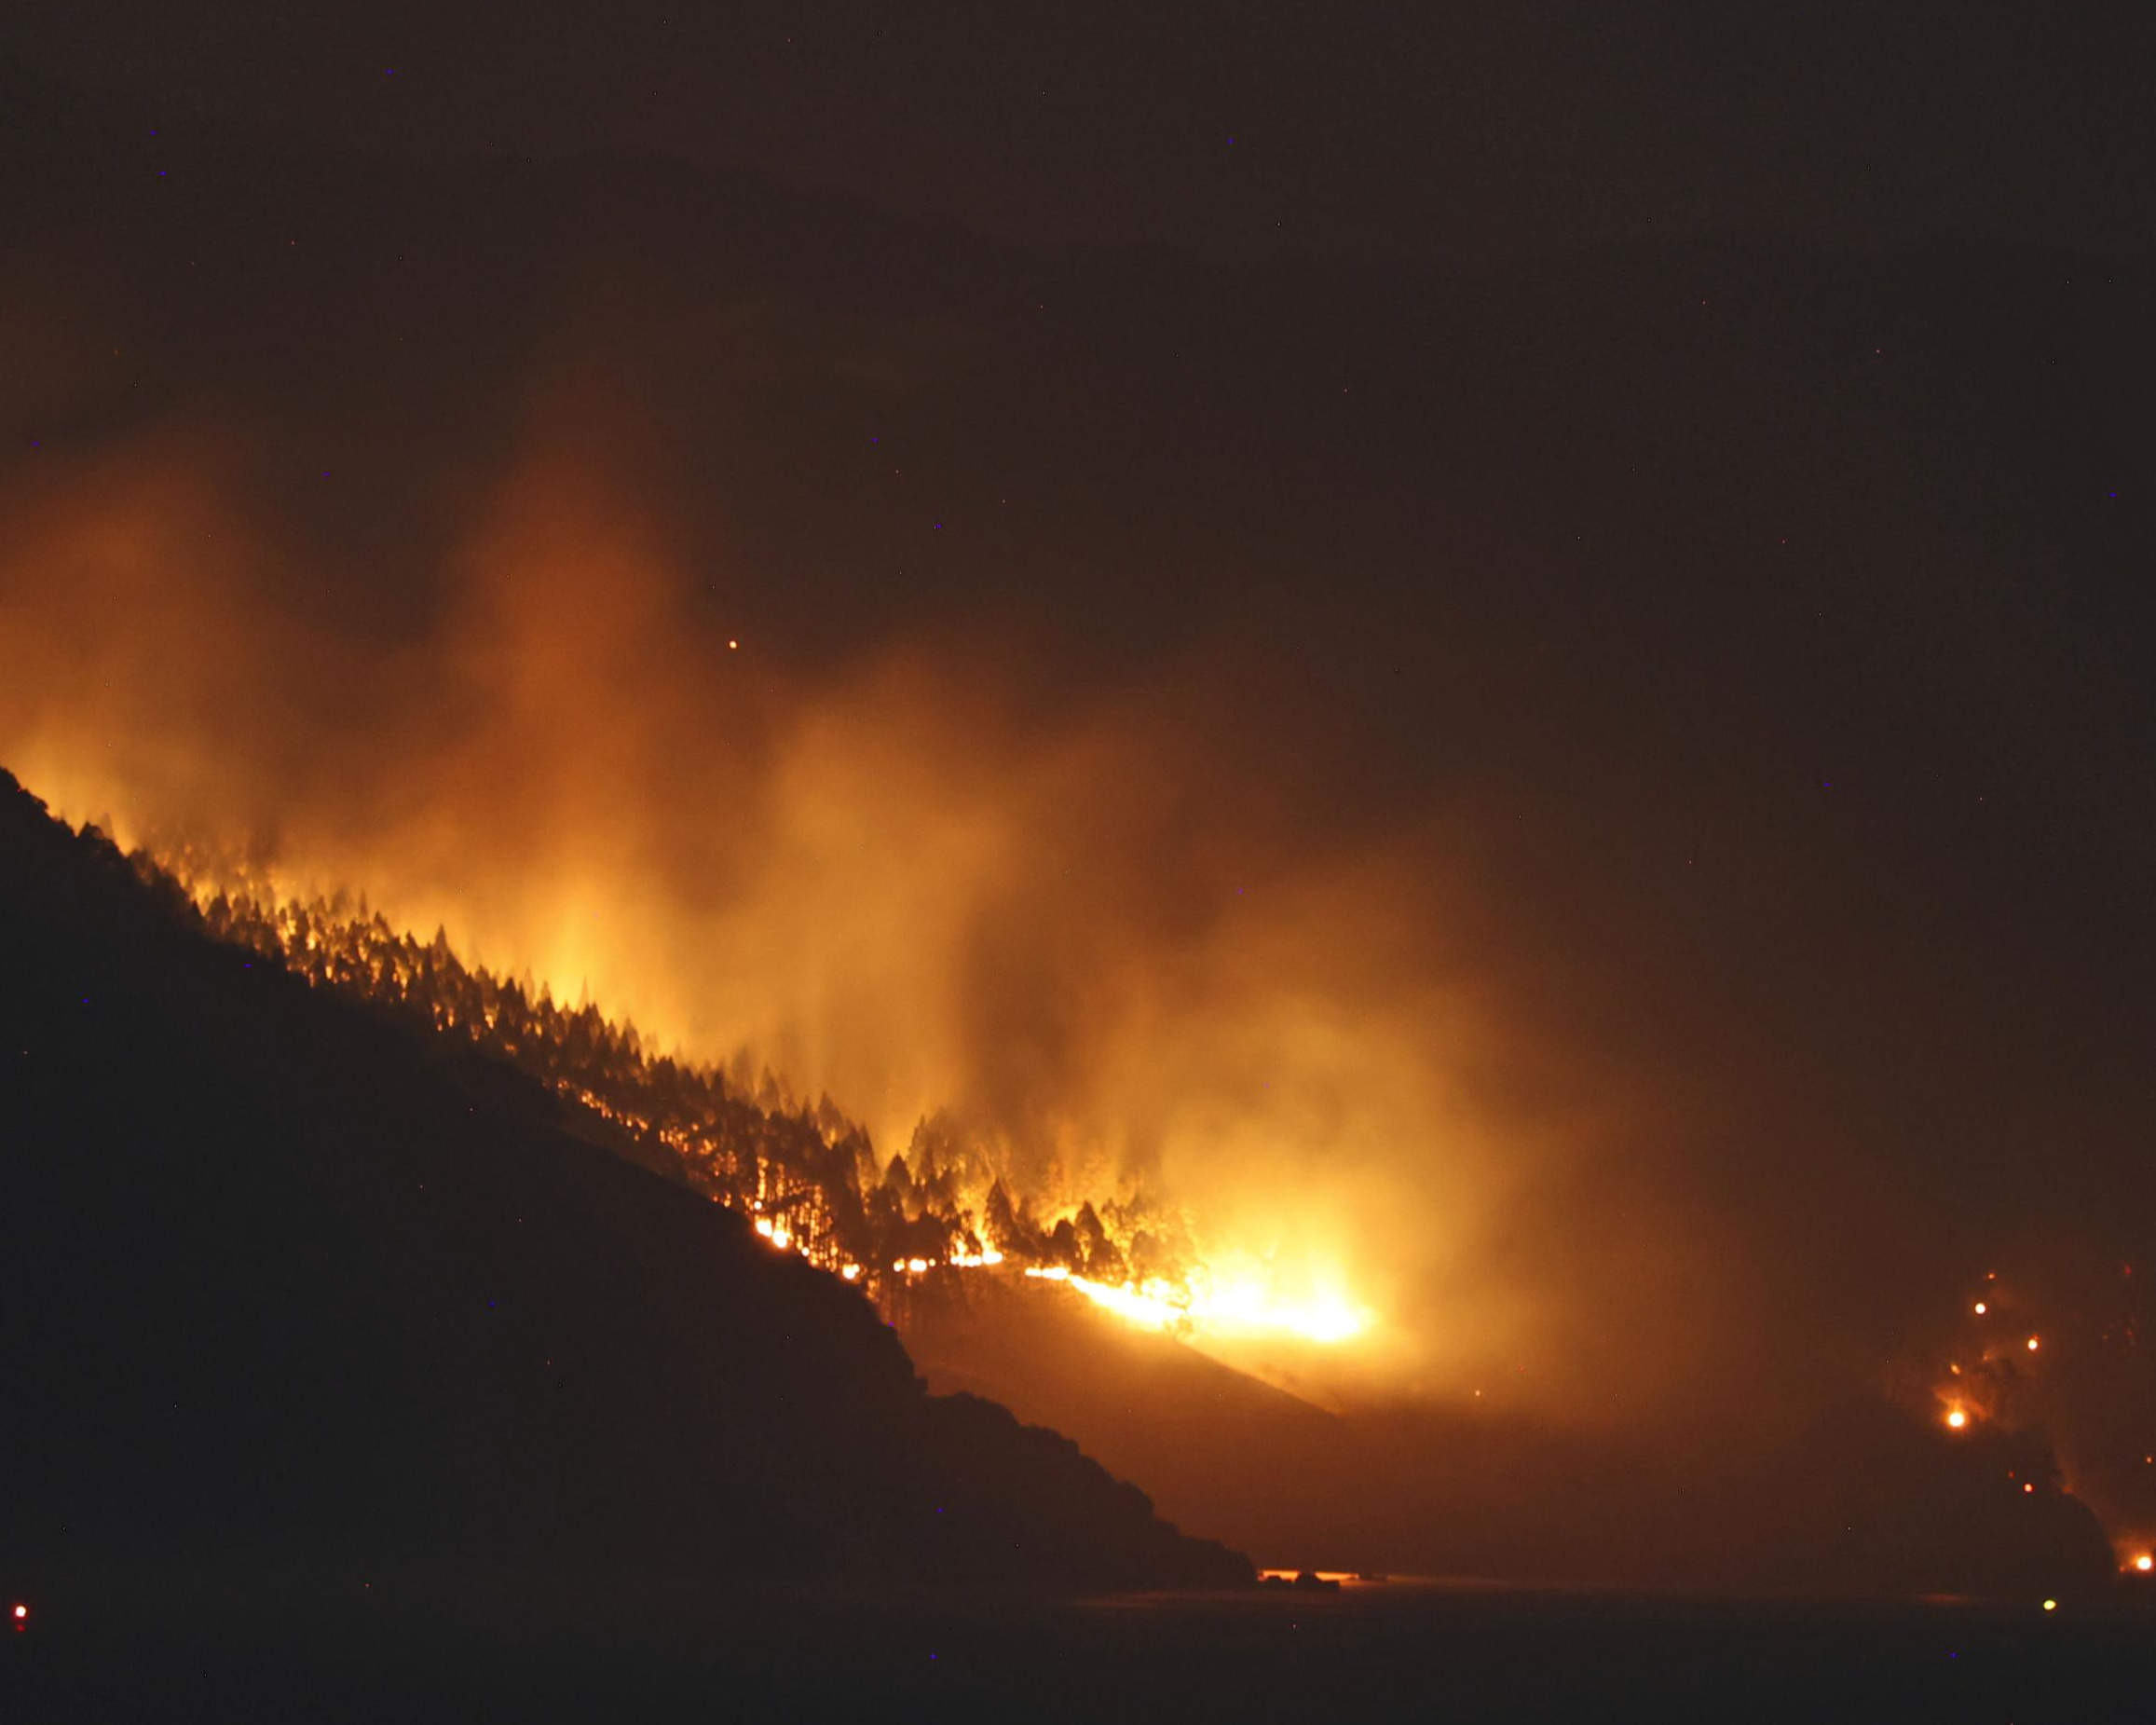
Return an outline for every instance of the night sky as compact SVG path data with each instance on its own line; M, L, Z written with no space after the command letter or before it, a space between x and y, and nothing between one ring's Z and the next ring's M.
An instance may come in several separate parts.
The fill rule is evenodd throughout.
M2067 23L2025 7L1625 8L1177 6L696 8L636 2L622 6L388 5L342 18L267 5L87 5L14 21L11 51L51 75L137 93L147 104L304 132L340 148L417 161L495 154L632 153L856 194L891 209L1050 243L1134 242L1240 254L1273 252L1451 259L1560 252L1603 240L1735 231L1805 240L1893 241L1939 231L2067 246L2133 244L2140 235L2134 168L2149 139L2138 76L2150 44L2130 8L2089 8Z
M453 611L440 571L534 440L602 469L693 580L687 604L787 700L883 651L916 648L1021 738L1106 701L1162 803L1041 816L1107 880L1068 924L1180 939L1219 880L1265 882L1309 856L1385 858L1415 965L1474 997L1506 1050L1460 1080L1490 1112L1594 1143L1491 1198L1481 1272L1559 1288L1573 1363L1625 1349L1578 1315L1707 1311L1655 1382L1860 1378L1942 1344L1971 1281L1999 1260L2065 1278L2150 1244L2156 755L2149 513L2147 21L2132 9L1386 7L826 7L705 15L662 6L172 7L90 2L0 24L6 239L0 245L0 481L20 518L179 460L251 527L239 551L188 490L160 532L239 581L238 606L367 664ZM134 596L171 650L221 667L178 687L211 737L394 729L395 681L337 660L334 715L289 654L252 657L161 588ZM1030 1119L1115 990L1089 972L1038 1015L1079 958L1029 951L990 1028L1024 1056L969 1068L999 1122ZM238 806L259 812L301 771L279 745L250 755ZM1230 836L1197 881L1147 861ZM289 673L297 721L270 727L253 693ZM1388 1164L1405 1191L1443 1184L1407 1145ZM1045 889L1024 926L1067 914Z

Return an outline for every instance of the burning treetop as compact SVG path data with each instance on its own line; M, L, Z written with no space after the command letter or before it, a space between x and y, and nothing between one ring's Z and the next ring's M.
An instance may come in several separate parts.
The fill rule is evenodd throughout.
M1130 1322L1184 1334L1276 1333L1325 1345L1360 1334L1371 1315L1340 1290L1301 1299L1284 1296L1257 1264L1228 1270L1208 1261L1190 1217L1143 1192L1094 1196L1015 1191L1010 1171L943 1116L921 1121L907 1150L883 1159L866 1130L825 1098L811 1105L795 1101L772 1075L691 1062L649 1048L632 1023L611 1021L593 1005L561 1006L543 989L463 963L442 934L424 941L400 931L361 901L283 898L232 866L183 848L158 857L138 851L135 864L150 879L170 878L189 896L213 936L275 956L310 982L404 1013L513 1062L567 1100L662 1154L665 1167L716 1201L751 1213L762 1238L888 1298L918 1276L1003 1267L1067 1286Z

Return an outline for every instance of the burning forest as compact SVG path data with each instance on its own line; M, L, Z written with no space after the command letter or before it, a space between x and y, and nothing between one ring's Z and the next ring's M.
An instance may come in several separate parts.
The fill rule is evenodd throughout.
M1371 1316L1342 1295L1303 1304L1284 1298L1252 1271L1235 1277L1214 1266L1189 1215L1141 1191L1094 1198L1013 1189L1019 1176L943 1117L921 1121L905 1150L881 1157L867 1130L826 1099L801 1103L771 1074L703 1065L648 1047L633 1024L612 1022L594 1006L562 1006L542 988L463 964L441 932L426 942L397 930L361 901L277 899L272 888L183 847L161 856L139 850L132 860L150 884L174 886L192 902L211 935L272 957L312 983L385 1009L513 1063L573 1106L609 1123L692 1188L751 1217L760 1237L893 1304L920 1278L994 1269L1064 1285L1122 1319L1203 1344L1229 1335L1278 1332L1317 1343L1341 1342L1363 1331Z
M531 1076L580 1129L748 1220L765 1248L848 1281L894 1320L967 1287L1146 1349L1167 1335L1332 1417L1399 1421L1334 1520L1466 1526L1588 1480L1532 1540L1494 1532L1477 1563L1555 1573L1628 1475L1677 1500L1698 1474L1769 1522L1760 1468L1808 1481L1818 1528L1846 1528L1835 1420L1907 1499L1936 1462L2026 1501L2085 1493L2135 1563L2156 1526L2122 1461L2155 1450L2129 1337L2100 1299L1971 1289L1950 1341L1939 1294L2034 1231L2067 1263L2142 1262L2151 1207L2145 1013L2129 927L2149 872L2117 811L2142 763L2096 747L2152 682L2116 656L2136 630L2087 608L2077 650L2007 678L2035 627L2027 569L2108 567L2049 367L1994 369L2082 303L2122 318L2101 271L1973 305L1961 262L1692 248L1360 276L1017 246L616 165L345 177L221 240L143 192L120 115L99 213L26 238L0 330L27 383L0 466L0 760L72 828L96 825L218 939ZM1957 527L2009 495L2026 506L2027 543ZM1651 1507L1603 1548L1690 1551ZM1274 1472L1235 1482L1249 1503L1312 1464L1284 1438ZM1526 1485L1500 1453L1544 1446Z
M1607 1711L1629 1654L1664 1713L2096 1715L2063 1697L2138 1693L2156 1600L2156 1384L2143 1286L2156 1262L2156 586L2148 582L2142 54L2099 22L1720 7L1710 28L1582 8L1077 8L1060 21L945 6L776 18L677 7L181 7L98 0L0 27L0 1437L2 1648L81 1677L194 1671L190 1593L244 1670L369 1668L388 1646L430 1641L457 1681L495 1663L559 1712L569 1667L608 1679L601 1712L1152 1718ZM467 1631L524 1588L538 1609L484 1659ZM116 1657L70 1637L100 1611L131 1634ZM889 1638L844 1632L856 1591Z

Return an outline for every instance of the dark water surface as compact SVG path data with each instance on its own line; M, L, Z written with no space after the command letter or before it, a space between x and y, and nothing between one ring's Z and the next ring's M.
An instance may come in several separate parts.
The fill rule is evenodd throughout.
M628 1595L609 1589L540 1601L498 1591L280 1586L212 1595L186 1582L41 1601L34 1630L0 1643L0 1719L86 1718L648 1719L812 1718L1073 1720L1261 1718L2100 1721L2156 1719L2156 1615L2134 1607L1949 1602L1842 1604L1697 1600L1397 1580L1323 1595L1276 1592L1119 1597L1074 1604L1018 1599Z

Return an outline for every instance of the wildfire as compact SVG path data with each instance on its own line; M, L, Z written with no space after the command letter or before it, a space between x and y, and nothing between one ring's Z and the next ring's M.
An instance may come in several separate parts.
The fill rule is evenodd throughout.
M880 1297L908 1282L945 1273L1002 1273L1059 1283L1131 1324L1189 1338L1277 1335L1330 1347L1364 1334L1374 1316L1333 1282L1298 1288L1263 1259L1206 1253L1187 1217L1145 1198L1038 1201L983 1153L918 1131L908 1152L881 1159L866 1131L825 1101L812 1108L794 1103L768 1075L752 1096L736 1077L649 1051L634 1026L607 1020L593 1007L563 1008L543 993L464 964L440 937L424 944L358 904L287 897L269 881L186 852L134 859L143 873L181 883L214 936L276 956L307 981L388 1007L510 1060L569 1102L675 1159L684 1183L749 1217L753 1231L772 1249L797 1254Z
M1062 1282L1096 1304L1141 1327L1226 1335L1281 1334L1325 1345L1346 1341L1367 1329L1371 1314L1337 1294L1326 1294L1301 1300L1284 1298L1249 1277L1217 1285L1201 1270L1180 1284L1157 1278L1138 1285L1111 1285L1074 1274L1060 1266L1027 1268L1028 1277Z

